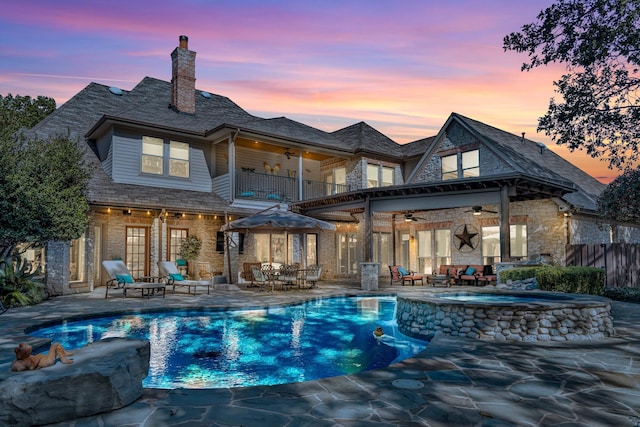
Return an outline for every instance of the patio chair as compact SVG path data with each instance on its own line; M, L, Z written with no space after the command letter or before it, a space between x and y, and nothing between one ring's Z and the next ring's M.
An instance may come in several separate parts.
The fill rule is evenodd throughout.
M127 290L133 289L141 291L141 297L144 297L146 292L148 299L151 294L161 290L164 299L166 290L165 284L160 281L161 277L151 276L144 276L135 280L122 260L111 260L109 261L102 261L102 265L109 277L109 279L106 284L105 299L108 295L109 287L123 288L123 297L127 297Z
M251 282L246 287L255 287L254 281L256 281L253 272L253 268L261 269L261 262L244 262L243 265L243 271L242 276L245 282Z
M392 287L394 282L401 282L404 287L406 282L411 282L411 285L414 286L416 281L420 281L423 286L423 276L416 273L412 271L409 271L399 266L389 266L390 273L391 277L391 285Z
M305 283L309 283L311 288L317 288L317 283L320 279L322 268L318 265L312 265L307 267L303 274L302 279Z
M260 288L260 291L264 291L266 286L271 282L271 291L275 290L274 289L274 282L268 278L261 268L254 266L252 269L252 273L253 282L257 283Z
M276 277L276 280L281 283L283 290L284 290L297 284L299 288L298 273L298 268L293 265L283 265L279 268L279 273Z
M182 286L187 287L188 294L191 294L191 290L193 287L193 295L197 295L197 287L207 287L207 294L210 294L210 289L212 285L212 280L189 280L187 276L180 273L175 263L171 261L159 261L158 266L160 274L167 280L167 284L172 287L172 293L175 293L176 286Z

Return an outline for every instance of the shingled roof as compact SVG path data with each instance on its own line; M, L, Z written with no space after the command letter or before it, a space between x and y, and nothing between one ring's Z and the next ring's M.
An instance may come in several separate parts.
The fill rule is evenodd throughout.
M442 129L446 130L452 121L456 121L481 141L497 156L517 172L535 176L562 184L571 183L578 191L563 196L564 200L578 208L586 210L595 211L597 198L605 186L587 173L547 148L541 143L533 141L499 129L456 113L452 113Z
M250 121L255 118L227 98L222 96L212 95L208 98L198 95L196 99L196 113L192 115L177 112L169 107L171 96L171 83L147 77L130 91L122 91L121 96L111 92L108 86L95 83L91 83L29 131L43 138L53 135L66 135L79 140L81 146L85 151L85 160L93 175L89 185L88 199L91 204L156 207L178 206L203 212L219 212L228 208L229 203L214 193L191 192L188 196L183 193L178 201L175 190L116 183L104 172L98 158L85 141L85 136L93 126L105 116L120 118L129 121L134 120L151 126L172 127L190 132L204 133L218 124L234 121L241 122Z
M403 157L402 146L363 121L344 128L333 132L332 135L341 140L352 149L354 153L361 152L377 154L382 154L393 157L399 160Z

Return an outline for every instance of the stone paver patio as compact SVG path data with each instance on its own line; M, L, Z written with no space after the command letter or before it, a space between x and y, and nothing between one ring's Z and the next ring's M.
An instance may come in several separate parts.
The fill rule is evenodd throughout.
M476 340L438 335L424 351L415 357L385 369L295 384L229 389L199 390L167 390L145 389L143 397L129 406L113 412L53 425L58 426L407 426L640 426L640 305L614 301L613 312L616 335L603 341L552 343L512 343ZM38 345L39 339L25 337L24 329L32 325L81 314L165 307L263 307L323 296L368 294L352 283L323 283L319 289L287 292L261 293L251 290L219 291L214 294L193 296L167 294L167 298L122 298L115 292L105 301L103 288L92 293L54 298L37 306L10 310L0 316L0 364L13 360L13 348L22 340ZM433 292L434 287L382 287L379 293L406 295Z

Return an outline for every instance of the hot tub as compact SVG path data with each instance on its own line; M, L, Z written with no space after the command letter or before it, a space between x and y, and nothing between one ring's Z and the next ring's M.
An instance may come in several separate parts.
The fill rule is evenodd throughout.
M507 341L574 341L599 340L614 334L613 321L611 314L611 301L606 298L594 296L534 291L484 291L478 292L445 292L423 297L398 297L396 314L399 330L407 335L419 338L431 338L436 332L471 338Z

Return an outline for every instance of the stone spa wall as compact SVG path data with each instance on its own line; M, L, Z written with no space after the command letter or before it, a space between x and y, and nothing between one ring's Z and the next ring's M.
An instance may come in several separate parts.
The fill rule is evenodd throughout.
M406 335L427 340L437 332L470 338L518 342L580 341L602 339L614 334L610 300L604 298L581 295L572 295L565 299L542 298L535 302L520 302L512 303L494 302L460 301L435 297L423 298L397 297L397 319L399 330ZM533 296L531 292L525 292L527 297ZM510 295L521 294L511 292Z

